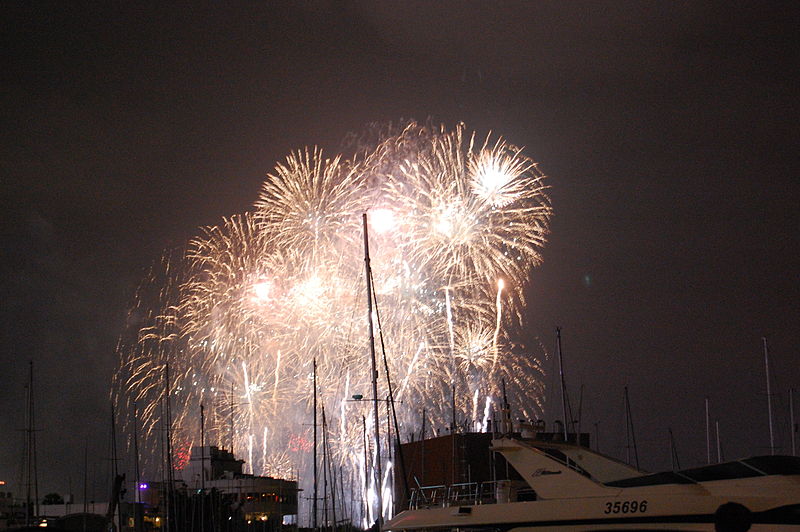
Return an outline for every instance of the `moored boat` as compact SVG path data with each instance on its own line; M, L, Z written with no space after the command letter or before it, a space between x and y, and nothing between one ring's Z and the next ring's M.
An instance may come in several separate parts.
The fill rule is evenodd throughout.
M409 507L384 525L384 529L396 532L433 530L564 531L661 530L684 531L714 531L715 520L725 519L725 513L733 513L732 519L751 522L751 531L800 531L800 458L788 456L762 456L686 470L645 474L582 446L566 443L542 443L505 435L492 439L492 450L501 454L521 479L528 501L515 496L512 482L497 481L486 485L440 487L437 495L418 488L411 498Z

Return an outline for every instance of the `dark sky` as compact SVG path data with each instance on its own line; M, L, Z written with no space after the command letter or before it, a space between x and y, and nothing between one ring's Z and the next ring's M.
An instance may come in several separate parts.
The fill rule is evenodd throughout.
M108 387L116 361L115 350L134 291L150 262L195 234L197 227L250 208L266 173L291 150L315 143L335 152L342 138L370 122L413 118L495 132L526 149L548 175L555 214L542 266L532 273L527 316L531 334L552 350L556 325L563 327L568 386L574 400L584 384L583 429L598 429L600 450L624 457L623 386L628 385L642 465L651 469L669 467L668 426L674 430L682 466L705 462L704 396L709 396L713 421L718 419L726 458L769 452L762 336L770 342L777 444L789 452L788 389L800 383L800 283L798 151L798 54L792 46L800 20L796 4L775 2L355 2L131 3L6 2L0 6L3 135L0 144L3 256L1 264L0 479L15 485L20 461L27 361L35 361L40 491L82 492L84 447L89 449L91 497L105 499L109 432Z

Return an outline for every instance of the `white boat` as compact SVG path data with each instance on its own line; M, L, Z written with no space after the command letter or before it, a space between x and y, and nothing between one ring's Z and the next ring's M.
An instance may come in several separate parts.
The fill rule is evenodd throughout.
M647 474L583 447L561 443L546 443L509 437L497 437L492 442L492 450L500 453L523 479L515 493L513 482L484 483L488 486L462 484L432 491L415 490L408 509L401 512L384 525L383 529L395 532L435 530L488 530L508 532L647 530L695 531L715 531L715 516L723 505L731 502L721 512L730 508L741 510L752 523L750 531L800 531L800 458L788 456L763 456L687 470Z

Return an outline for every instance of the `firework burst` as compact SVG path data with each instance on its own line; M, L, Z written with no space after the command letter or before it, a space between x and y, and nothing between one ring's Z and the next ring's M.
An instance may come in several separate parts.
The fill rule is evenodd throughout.
M299 474L302 482L309 482L312 360L317 360L320 401L328 411L328 446L335 462L356 485L349 490L356 495L370 487L365 469L364 432L372 434L364 403L349 401L354 394L370 395L364 312L364 285L361 214L368 211L380 337L398 408L401 435L416 431L425 407L428 421L440 426L448 425L451 389L456 387L459 422L483 428L502 379L527 403L529 418L540 413L541 386L539 356L543 349L520 349L512 339L524 305L523 290L545 240L551 210L541 172L522 150L490 135L480 141L460 123L453 130L410 122L400 127L382 128L368 148L360 141L354 158L328 157L316 148L293 152L268 175L252 213L233 216L201 231L182 253L164 259L143 284L131 315L130 331L119 344L120 366L113 385L114 398L131 426L135 419L146 435L144 456L154 456L169 418L177 448L188 449L199 440L199 408L202 403L210 413L206 438L211 444L234 449L252 474ZM364 525L377 509L367 503L362 516ZM387 394L385 370L381 369L381 397ZM149 463L145 472L155 476L159 463Z

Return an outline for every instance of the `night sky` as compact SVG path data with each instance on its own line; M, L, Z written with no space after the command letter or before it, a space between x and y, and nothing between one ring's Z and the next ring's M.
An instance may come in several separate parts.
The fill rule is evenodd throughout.
M704 396L719 424L725 458L770 453L762 335L770 346L776 445L789 453L788 389L800 385L800 245L798 54L793 45L799 22L797 3L663 2L272 2L103 5L7 1L0 6L2 49L2 138L0 146L3 253L1 278L0 477L15 489L21 459L28 360L34 361L40 492L82 492L84 449L89 449L90 498L106 500L109 466L109 387L116 360L115 348L137 285L164 249L180 246L203 226L252 207L265 175L293 149L315 144L334 154L347 133L362 131L366 124L412 118L494 132L525 149L547 175L554 213L543 265L530 273L527 343L539 340L552 353L557 325L563 328L567 385L575 404L583 385L583 429L597 434L601 451L624 458L623 387L628 386L641 466L652 470L670 467L668 428L672 428L683 467L706 463ZM558 417L556 395L546 419Z

